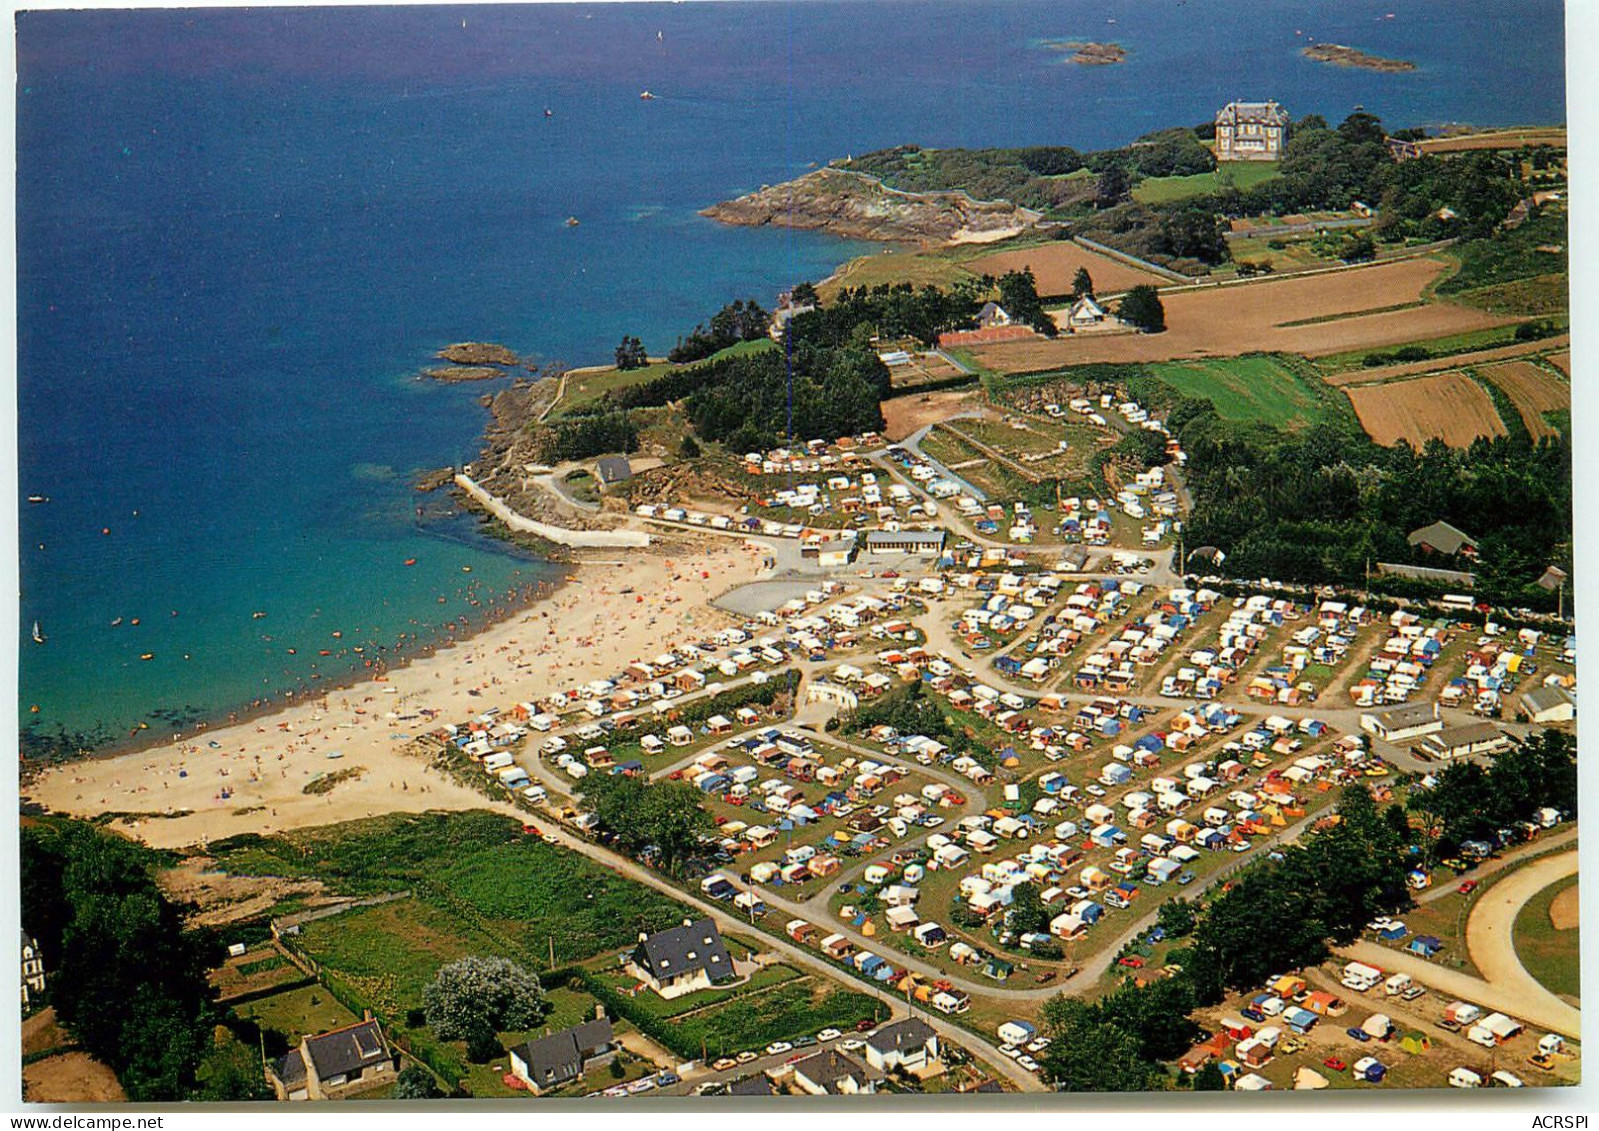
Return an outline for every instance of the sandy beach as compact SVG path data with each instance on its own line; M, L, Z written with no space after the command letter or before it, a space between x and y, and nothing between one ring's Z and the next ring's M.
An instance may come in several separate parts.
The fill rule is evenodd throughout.
M441 725L613 674L630 661L646 659L733 622L732 616L709 606L711 598L760 577L763 552L742 542L715 540L707 544L627 552L625 564L583 563L552 597L476 636L378 678L260 717L140 751L51 767L23 789L23 797L56 812L88 818L106 813L153 815L119 818L113 825L157 847L186 847L245 832L264 833L396 812L494 807L484 796L433 771L416 755L401 753L408 740ZM315 776L360 768L362 772L319 795L303 792Z

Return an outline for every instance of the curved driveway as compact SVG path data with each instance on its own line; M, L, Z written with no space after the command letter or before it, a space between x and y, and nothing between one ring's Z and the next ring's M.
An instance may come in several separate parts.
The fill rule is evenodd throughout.
M1545 988L1527 973L1514 949L1513 924L1521 908L1540 890L1577 871L1578 854L1574 851L1539 860L1490 888L1474 908L1466 926L1468 952L1484 979L1441 967L1411 955L1362 941L1340 951L1344 956L1390 971L1406 973L1416 980L1451 996L1503 1012L1527 1023L1577 1039L1581 1038L1580 1011Z

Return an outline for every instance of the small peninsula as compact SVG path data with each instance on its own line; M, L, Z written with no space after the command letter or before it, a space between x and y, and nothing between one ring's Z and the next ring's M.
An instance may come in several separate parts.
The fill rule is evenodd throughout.
M1310 45L1302 50L1304 57L1342 67L1352 67L1391 73L1415 71L1416 65L1412 62L1376 56L1352 47L1330 43Z
M962 243L990 242L1020 234L1036 225L1043 214L1005 201L978 201L961 191L911 193L892 189L870 176L830 167L705 208L700 214L724 223L747 226L774 225L799 229L821 230L849 238L939 246Z

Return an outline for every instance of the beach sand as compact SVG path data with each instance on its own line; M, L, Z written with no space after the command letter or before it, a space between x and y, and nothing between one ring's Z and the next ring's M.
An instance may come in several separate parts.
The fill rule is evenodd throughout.
M729 539L627 553L625 564L583 563L553 596L463 642L369 681L260 717L133 753L52 766L23 788L23 796L54 812L89 818L106 813L153 815L121 817L111 825L157 847L187 847L246 832L266 833L396 812L480 808L518 811L436 773L418 755L401 753L409 738L482 713L614 674L632 660L645 660L734 622L732 616L709 606L710 599L762 576L763 550ZM364 772L322 794L306 794L303 787L318 775L357 768ZM437 710L437 717L397 718Z

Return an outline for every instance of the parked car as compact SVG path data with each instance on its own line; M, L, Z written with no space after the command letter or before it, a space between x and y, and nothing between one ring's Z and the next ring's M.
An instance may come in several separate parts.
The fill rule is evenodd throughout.
M1143 959L1135 955L1123 956L1118 960L1118 964L1127 967L1136 969L1144 967L1145 963Z
M778 1055L792 1051L794 1046L790 1042L780 1041L767 1045L764 1052L768 1055Z
M1346 1030L1346 1034L1358 1042L1365 1043L1371 1040L1371 1036L1359 1027L1350 1027Z
M1243 1018L1254 1023L1259 1024L1264 1023L1266 1019L1266 1015L1254 1007L1243 1007L1240 1011Z
M722 1057L713 1062L712 1067L714 1071L725 1071L734 1068L738 1063L736 1059L732 1057Z
M840 1030L833 1028L825 1028L817 1034L818 1041L827 1042L835 1040L842 1035Z
M747 1050L737 1054L736 1059L737 1064L746 1064L758 1059L758 1054L752 1051Z
M1322 1062L1324 1066L1333 1071L1344 1071L1347 1067L1346 1063L1341 1058L1335 1056L1327 1058Z
M1479 880L1469 879L1460 883L1457 890L1460 894L1469 895L1479 887Z

